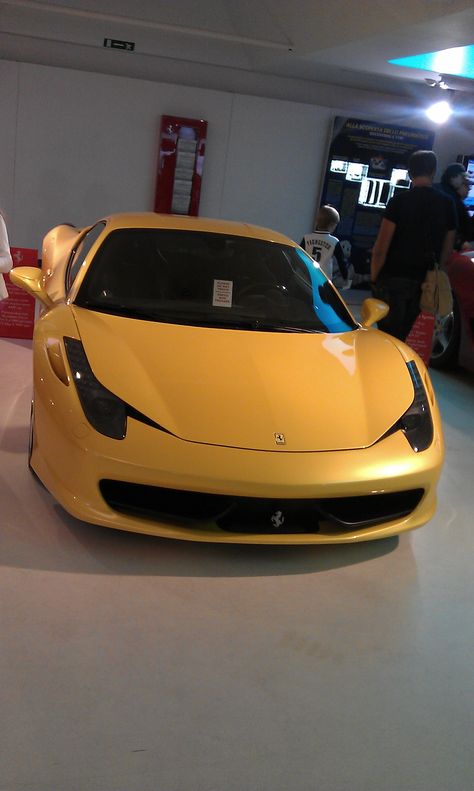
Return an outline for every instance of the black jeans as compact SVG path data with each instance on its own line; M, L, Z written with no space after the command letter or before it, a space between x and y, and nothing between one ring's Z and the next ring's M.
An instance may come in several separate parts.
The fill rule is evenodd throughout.
M420 312L421 285L419 281L401 277L379 278L373 288L373 295L378 299L382 300L388 304L390 308L388 315L377 324L379 329L390 334L404 342Z

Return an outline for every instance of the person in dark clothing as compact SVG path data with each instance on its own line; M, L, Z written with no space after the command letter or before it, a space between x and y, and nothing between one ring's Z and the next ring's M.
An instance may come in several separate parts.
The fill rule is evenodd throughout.
M450 198L432 187L437 163L434 151L417 151L411 155L408 168L412 184L410 189L400 191L391 198L387 205L373 250L371 262L371 279L374 296L386 302L390 308L388 315L377 324L380 329L402 340L406 339L420 311L421 285L428 269L432 269L436 260L442 269L453 249L456 224L453 202Z
M461 245L459 249L463 251L466 250L472 250L474 245L474 216L467 211L469 224L466 223L466 240ZM465 206L466 206L465 201L468 197L471 190L471 182L467 173L463 177L463 181L456 191Z
M456 227L456 232L454 248L458 250L462 249L466 242L472 241L473 235L473 223L459 191L462 187L467 177L466 171L463 165L457 162L449 165L443 173L440 183L435 185L435 188L439 190L451 198L455 207Z

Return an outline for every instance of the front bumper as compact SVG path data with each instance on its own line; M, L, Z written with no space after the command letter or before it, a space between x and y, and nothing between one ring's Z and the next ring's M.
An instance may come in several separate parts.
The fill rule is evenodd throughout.
M31 464L41 480L62 506L74 516L85 521L113 528L173 538L229 543L304 544L347 543L391 536L421 526L433 516L436 505L436 487L442 464L444 451L438 415L434 415L434 440L429 450L415 454L400 431L365 449L345 451L305 453L276 450L272 452L246 450L186 442L130 418L125 441L112 440L97 433L88 425L79 411L67 409L64 401L45 398L40 386L36 392L35 435ZM281 502L301 503L305 501L379 497L415 490L422 490L417 502L409 513L364 524L339 521L318 515L313 528L306 520L300 533L293 517L290 532L280 523L262 530L258 520L243 531L227 527L213 516L196 519L162 517L151 511L121 508L113 498L105 497L103 481L115 482L116 490L120 490L121 483L165 489L186 493L200 493L234 499L268 501L271 515L279 513ZM342 509L347 511L348 500Z

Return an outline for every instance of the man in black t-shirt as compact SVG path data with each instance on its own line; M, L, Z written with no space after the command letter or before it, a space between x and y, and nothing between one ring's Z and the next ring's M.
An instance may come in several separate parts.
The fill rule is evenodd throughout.
M442 269L453 249L456 221L452 200L432 187L437 163L435 154L431 151L418 151L411 155L409 162L409 174L413 184L409 190L401 190L388 202L372 254L371 269L371 278L374 296L386 302L390 308L388 316L378 323L378 328L402 340L406 339L420 311L421 285L428 269L432 269L436 261Z

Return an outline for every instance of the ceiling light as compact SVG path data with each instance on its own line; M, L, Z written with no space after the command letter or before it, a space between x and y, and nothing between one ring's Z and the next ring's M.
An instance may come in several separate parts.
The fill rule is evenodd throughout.
M435 123L440 124L445 123L449 118L452 114L453 110L449 102L445 101L439 101L432 105L425 111L428 118Z

